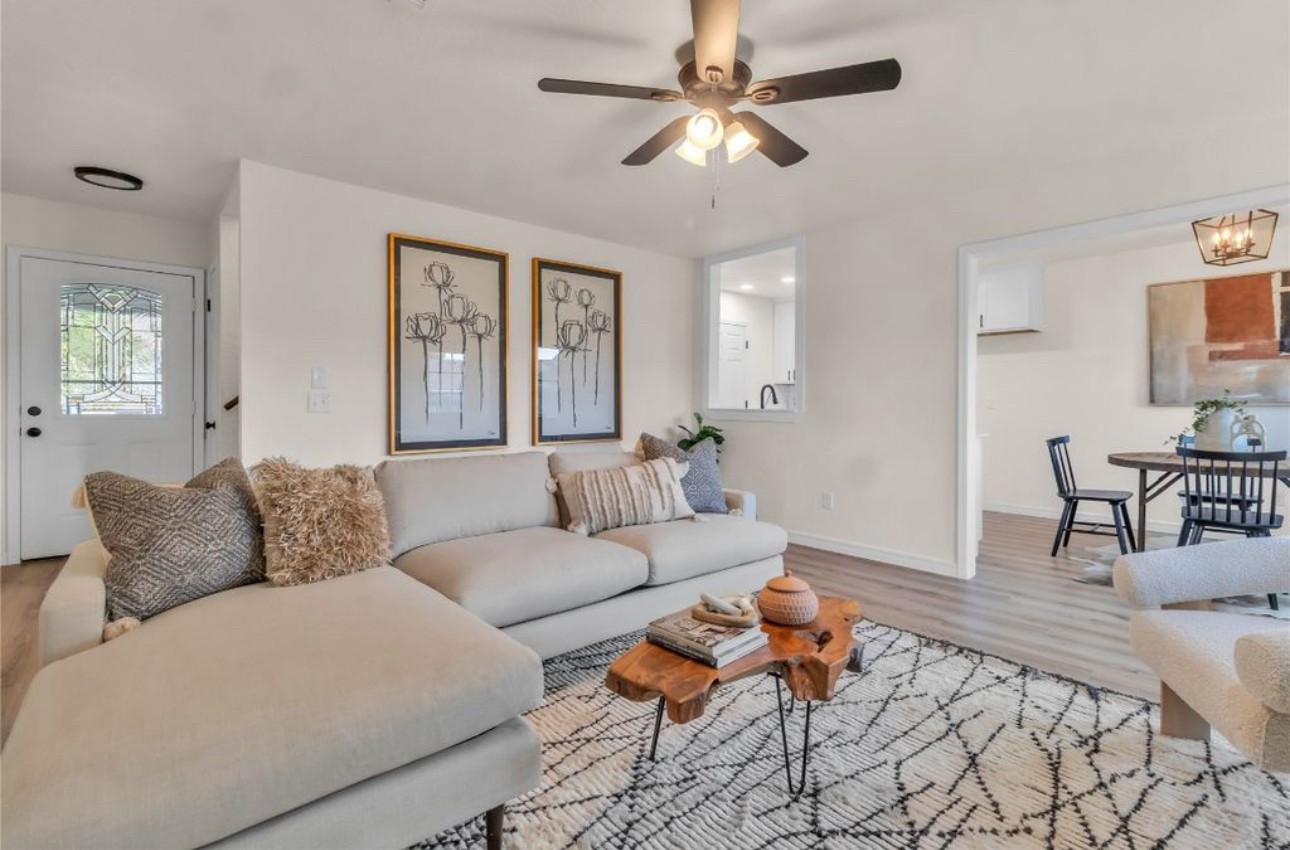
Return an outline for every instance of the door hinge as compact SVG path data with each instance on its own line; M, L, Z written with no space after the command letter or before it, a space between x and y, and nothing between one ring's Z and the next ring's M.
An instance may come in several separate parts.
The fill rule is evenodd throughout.
M212 304L211 299L207 298L205 301L205 309L207 313L211 312L212 308Z
M750 343L746 339L745 344L745 349L749 349L750 347Z

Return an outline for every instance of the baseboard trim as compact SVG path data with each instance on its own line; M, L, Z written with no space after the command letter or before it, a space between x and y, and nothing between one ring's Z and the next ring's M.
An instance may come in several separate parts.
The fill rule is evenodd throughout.
M945 576L958 577L958 569L952 562L891 550L790 530L788 534L791 543L828 552L866 559Z
M1012 505L999 503L984 503L983 511L1056 520L1060 518L1061 508ZM1181 531L1181 524L1149 520L1147 526L1149 532L1176 536ZM1090 517L1109 525L1114 525L1108 510L1086 510L1081 506L1081 517ZM1129 515L1136 524L1136 514L1132 509Z

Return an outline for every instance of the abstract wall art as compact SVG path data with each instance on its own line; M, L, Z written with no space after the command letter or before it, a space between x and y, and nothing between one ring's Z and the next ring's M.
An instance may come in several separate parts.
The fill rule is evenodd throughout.
M508 339L508 255L502 252L391 233L388 239L389 312L389 452L397 454L506 446L507 361Z
M533 261L533 310L534 320L533 383L533 436L534 444L621 440L621 272L540 258Z
M1290 404L1290 271L1275 272L1159 284L1148 287L1151 404L1188 406L1201 399L1220 397L1229 389L1233 397L1249 404Z

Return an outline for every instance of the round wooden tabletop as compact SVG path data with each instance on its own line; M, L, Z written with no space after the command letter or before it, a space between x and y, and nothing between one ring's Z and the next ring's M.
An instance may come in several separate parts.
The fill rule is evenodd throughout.
M1151 471L1182 473L1184 469L1183 459L1172 452L1124 452L1109 454L1107 459L1109 464L1116 466ZM1290 469L1280 468L1275 476L1271 464L1262 466L1262 476L1269 478L1290 476ZM1253 466L1249 473L1254 474L1256 470Z
M643 640L614 661L606 676L607 688L632 701L645 701L664 697L670 721L682 724L703 715L710 694L721 684L757 674L772 672L780 674L794 697L800 700L831 700L838 679L845 669L859 670L859 648L851 631L863 614L856 600L820 595L820 614L810 623L799 626L784 626L763 622L760 627L770 637L767 646L717 669Z

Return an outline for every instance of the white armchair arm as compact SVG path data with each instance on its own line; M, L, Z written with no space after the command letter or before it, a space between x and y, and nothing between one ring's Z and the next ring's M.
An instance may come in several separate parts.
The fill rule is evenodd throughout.
M1235 648L1235 665L1240 682L1266 706L1280 713L1290 715L1290 625L1288 627L1244 635L1237 640Z
M740 511L744 517L755 520L757 516L757 506L756 497L754 492L729 489L725 489L724 493L727 507L730 511Z
M52 662L100 644L106 616L106 592L104 580L109 554L96 538L78 544L50 588L40 608L38 622L39 657L42 667Z
M1118 595L1127 603L1137 608L1145 608L1238 595L1257 595L1290 591L1290 537L1246 539L1125 555L1116 560L1113 570L1113 582Z

